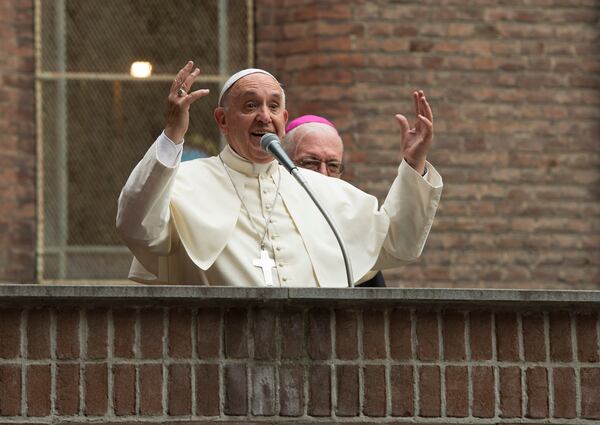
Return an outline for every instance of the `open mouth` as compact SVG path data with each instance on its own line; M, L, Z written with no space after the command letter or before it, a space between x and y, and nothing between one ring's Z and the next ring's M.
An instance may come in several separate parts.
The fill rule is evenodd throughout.
M263 136L267 133L271 132L270 131L262 130L260 131L255 131L251 132L251 135L257 137L261 138Z

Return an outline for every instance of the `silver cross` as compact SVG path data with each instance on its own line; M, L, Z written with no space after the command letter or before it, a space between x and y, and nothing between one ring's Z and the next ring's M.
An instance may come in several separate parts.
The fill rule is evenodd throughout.
M272 268L275 267L275 263L273 259L270 258L268 252L264 249L260 251L260 259L253 260L253 264L254 266L262 268L263 273L266 286L273 286L272 272Z

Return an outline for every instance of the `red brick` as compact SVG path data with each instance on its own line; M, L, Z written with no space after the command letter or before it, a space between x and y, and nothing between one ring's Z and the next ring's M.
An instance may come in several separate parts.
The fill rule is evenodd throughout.
M219 366L216 364L199 364L195 366L196 380L196 396L197 414L201 416L219 416L219 411L220 398L219 389Z
M21 325L21 315L22 311L19 309L0 309L0 358L8 359L19 357L20 353Z
M51 404L50 397L51 384L50 365L32 365L27 367L26 383L27 401L27 416L48 416L50 413Z
M522 394L521 379L521 368L515 367L499 368L500 380L500 417L507 418L521 417L522 413L521 394Z
M447 366L445 370L446 394L446 415L452 417L465 417L469 415L468 406L469 399L468 394L468 371L466 367L462 366Z
M247 310L243 309L229 309L225 314L225 353L228 358L244 358L248 357L247 332Z
M365 359L383 359L387 357L386 354L384 324L384 315L382 311L368 310L363 312L363 351Z
M145 309L140 312L140 349L141 357L150 359L161 358L163 354L163 340L165 331L163 317L163 311L160 309Z
M248 410L247 403L247 383L246 366L241 364L227 364L225 367L224 381L225 389L225 398L224 413L228 415L246 415Z
M113 401L115 414L118 416L131 415L135 414L136 394L136 373L134 365L126 364L113 365Z
M422 312L418 311L416 319L417 349L417 355L420 360L437 360L439 357L439 346L438 325L437 314L434 312Z
M385 416L386 412L386 391L385 370L384 366L370 365L365 366L363 371L364 377L364 396L363 411L364 415L371 417L381 416Z
M219 309L213 308L215 309L202 309L198 310L197 319L197 349L198 357L203 359L210 358L217 358L219 355L221 347L221 336L222 332L221 325L221 314Z
M173 364L168 367L168 391L167 395L168 401L168 414L172 416L185 415L191 415L191 372L190 365L184 364Z
M492 328L491 313L487 312L472 312L469 314L470 330L470 340L471 358L474 360L488 360L492 359Z
M336 368L337 392L337 405L336 412L337 416L357 416L359 412L358 366L354 365L338 365Z
M395 309L390 314L390 323L389 327L390 331L390 354L393 359L400 360L407 360L412 358L412 347L411 316L409 310L401 309Z
M257 365L253 367L252 374L252 391L251 402L252 414L256 416L273 416L275 413L275 371L274 366L270 365Z
M279 369L280 416L302 416L304 409L304 378L304 370L302 366L296 365L282 365Z
M56 313L56 355L58 359L77 359L80 354L80 342L79 337L80 313L78 309L59 309Z
M335 315L336 321L335 326L336 338L335 336L336 354L337 358L347 360L358 358L357 321L356 312L347 310L336 310Z
M79 386L80 382L80 369L79 364L60 364L57 366L56 391L56 405L57 413L62 416L75 415L79 412L80 398Z
M105 359L107 355L107 348L108 322L107 311L104 309L94 309L86 311L87 327L87 359Z
M257 308L253 313L254 356L257 359L266 360L276 358L277 353L276 338L276 315L272 309Z
M597 390L600 388L600 369L596 368L582 368L580 373L581 387L581 417L588 419L600 419L600 391Z
M535 367L526 369L526 379L528 403L526 413L526 417L531 418L543 418L548 417L548 386L547 369L540 367Z
M308 325L307 352L310 358L314 360L331 359L331 334L330 315L329 310L320 308L309 310L308 317Z
M518 337L518 325L516 313L496 313L495 320L497 347L497 356L499 361L514 361L519 360Z
M441 401L440 397L441 393L440 388L440 371L438 366L421 366L419 369L419 391L420 397L419 416L424 417L439 417L441 413Z
M542 313L538 314L522 315L523 333L523 340L525 361L546 361L546 348L544 328L544 317Z
M114 340L113 353L114 357L119 358L133 358L135 354L134 348L135 334L136 311L131 309L118 309L113 311Z
M550 355L552 361L569 362L573 360L573 353L570 314L567 312L553 312L549 313Z
M87 364L84 371L85 377L85 415L102 415L106 414L107 408L108 393L107 368L106 364Z
M325 365L311 365L309 371L309 390L308 413L311 416L330 416L331 414L330 367Z
M0 416L16 416L20 414L21 408L21 367L18 365L0 364Z
M304 321L302 312L286 310L281 313L280 318L281 340L281 357L287 359L296 358L300 358L304 356Z
M49 311L45 309L35 309L29 311L27 322L27 347L28 357L31 359L46 359L50 357L50 318Z
M192 352L192 317L191 312L187 309L180 309L174 308L169 311L168 342L168 352L170 357L177 358L191 358Z
M391 366L391 381L392 415L395 416L409 417L414 415L414 382L413 367L405 365Z
M140 384L139 388L140 396L140 414L146 416L151 416L162 415L162 399L163 377L163 369L161 364L142 364L139 368Z
M581 362L599 362L598 351L598 337L596 329L597 329L597 314L579 314L575 316L576 320L577 348L578 360Z
M444 313L442 316L442 328L444 352L444 359L449 360L463 360L466 358L465 353L465 324L464 315L460 313Z
M576 415L576 401L575 374L574 370L571 368L554 368L553 373L554 403L554 417L563 418L574 418Z
M472 412L473 416L485 418L493 417L495 414L495 386L494 375L492 367L482 366L475 366L472 370L473 392L473 401Z

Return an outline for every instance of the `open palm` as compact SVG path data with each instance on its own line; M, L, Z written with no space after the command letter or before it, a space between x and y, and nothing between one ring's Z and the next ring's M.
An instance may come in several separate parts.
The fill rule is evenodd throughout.
M413 127L410 126L406 117L400 114L395 116L400 126L401 132L401 148L404 160L422 175L424 173L427 154L432 145L433 137L433 117L431 109L422 90L413 92L413 97L415 108L416 119Z

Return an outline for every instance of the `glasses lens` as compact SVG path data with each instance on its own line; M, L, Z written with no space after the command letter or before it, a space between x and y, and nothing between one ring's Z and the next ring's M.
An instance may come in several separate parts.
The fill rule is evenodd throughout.
M307 158L299 161L299 165L304 168L306 168L314 171L318 171L321 163L321 161L315 159Z
M332 162L327 162L327 168L329 173L332 174L338 175L342 173L343 169L343 164L336 161L330 161Z

